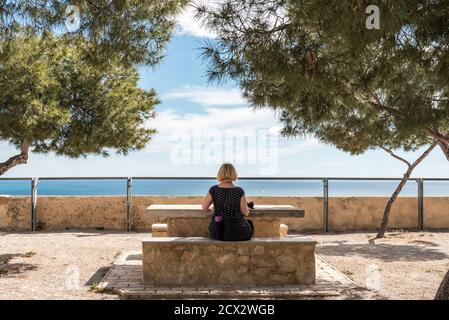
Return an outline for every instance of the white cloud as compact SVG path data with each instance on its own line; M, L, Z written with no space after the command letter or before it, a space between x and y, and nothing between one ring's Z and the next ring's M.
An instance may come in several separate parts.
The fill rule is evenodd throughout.
M177 20L177 29L176 31L178 35L190 35L195 37L208 38L216 38L216 34L212 31L206 28L203 24L201 20L195 19L195 12L192 6L188 5L178 16L176 20Z
M257 168L256 175L276 175L280 173L281 168L279 164L281 160L286 158L290 159L306 155L314 155L326 148L315 139L306 139L302 138L286 139L279 136L280 125L275 113L271 110L267 109L255 111L247 107L228 108L204 107L202 113L179 114L173 109L160 112L155 119L148 122L148 126L156 128L158 132L145 150L152 158L162 154L174 168L186 168L189 172L195 168L214 168L225 161L229 161L241 167L250 168Z
M237 88L233 88L229 89L225 88L210 87L194 86L186 86L181 89L174 90L162 96L162 100L177 99L187 99L193 102L198 103L204 106L219 106L242 105L246 103L242 96L241 91Z
M149 120L148 126L157 129L158 132L151 143L145 148L149 152L165 152L169 151L173 144L172 140L173 136L185 134L190 135L200 134L206 137L212 133L221 134L229 134L234 136L245 135L251 132L266 132L267 135L276 136L279 132L281 127L275 113L271 110L265 109L255 111L247 107L229 108L225 108L207 107L200 113L179 114L173 109L166 110L158 113L155 119ZM299 152L310 151L314 149L318 146L324 146L315 139L311 138L303 139L304 138L288 139L281 138L280 153L289 156Z
M153 142L148 145L147 149L152 151L170 148L169 140L173 134L185 132L190 134L195 130L200 130L204 133L215 131L224 132L225 130L238 132L265 129L271 133L275 132L278 126L278 122L273 111L269 110L264 110L254 111L247 107L234 108L230 109L209 107L204 109L203 113L192 113L180 115L171 109L163 111L158 113L155 119L149 120L148 126L157 129L158 133L154 138Z
M280 144L279 153L282 157L293 157L305 153L310 154L314 154L322 152L330 148L319 142L319 140L311 136L303 138L283 139L285 142Z

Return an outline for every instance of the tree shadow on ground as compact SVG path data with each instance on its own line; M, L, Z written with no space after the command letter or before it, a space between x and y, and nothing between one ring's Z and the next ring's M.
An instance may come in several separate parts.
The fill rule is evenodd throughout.
M108 272L111 268L111 266L105 266L107 267L102 267L95 272L85 284L85 286L90 286L95 285L101 282L104 278Z
M151 231L134 231L128 232L124 230L107 230L100 228L78 229L80 228L68 228L64 230L48 230L32 231L16 231L0 230L0 236L30 235L34 236L45 235L63 235L67 234L82 238L85 237L94 237L114 235L124 235L145 234L149 235Z
M409 241L409 243L414 244L428 246L433 247L437 247L440 245L438 244L433 242L420 240L412 240L414 241Z
M105 236L109 235L109 234L102 232L100 233L90 233L80 234L76 234L76 237L81 238L94 237Z
M142 254L130 254L132 255L128 255L126 258L127 261L138 261L142 260Z
M383 244L353 244L337 243L335 244L328 243L317 246L317 253L326 256L341 256L346 257L355 256L373 259L378 259L386 262L405 261L411 262L444 260L449 258L447 254L432 248L427 248L420 245L405 245Z
M342 290L341 294L340 299L345 300L387 300L388 298L384 296L383 296L377 292L370 290L366 288L358 287L359 288L354 288L343 290Z
M15 258L29 258L35 254L27 253L25 254L4 254L0 255L0 278L5 278L9 277L29 271L33 271L37 270L37 265L33 264L23 263L10 263L11 260Z

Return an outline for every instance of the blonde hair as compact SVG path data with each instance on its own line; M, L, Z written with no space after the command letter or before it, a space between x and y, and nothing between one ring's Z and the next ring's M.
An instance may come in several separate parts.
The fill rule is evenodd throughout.
M217 175L217 179L219 182L228 181L236 181L238 177L237 172L235 168L232 164L228 163L224 163L220 168Z

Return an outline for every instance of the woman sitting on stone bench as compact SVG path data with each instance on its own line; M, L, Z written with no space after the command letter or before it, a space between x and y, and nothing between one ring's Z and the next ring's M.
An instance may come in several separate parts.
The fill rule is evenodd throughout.
M214 212L209 225L209 233L211 238L216 240L233 241L241 241L250 240L254 233L254 227L251 221L244 218L249 216L249 211L245 194L243 189L235 185L238 176L236 170L232 164L226 163L221 166L217 175L218 184L210 188L208 193L204 199L202 206L204 210L210 210L212 203L214 207Z

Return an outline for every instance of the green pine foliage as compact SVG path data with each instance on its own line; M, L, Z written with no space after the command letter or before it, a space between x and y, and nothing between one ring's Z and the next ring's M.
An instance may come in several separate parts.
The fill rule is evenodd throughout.
M91 44L85 54L98 63L107 61L111 54L119 56L121 62L130 65L138 63L151 66L159 62L163 58L165 45L169 40L174 28L174 16L188 0L166 0L162 1L146 0L56 0L8 0L0 2L0 39L12 39L19 33L25 32L43 34L54 32L69 39L84 39ZM79 9L80 26L75 30L68 29L66 23L68 16L66 11L69 6L75 6Z
M155 131L148 127L148 120L154 116L154 106L159 102L153 89L144 90L138 87L138 67L151 67L159 63L164 54L164 49L173 32L175 15L186 2L182 0L146 1L123 0L69 1L7 0L0 3L0 140L8 142L22 151L0 165L0 175L13 167L27 162L29 151L44 153L52 152L56 154L75 158L92 154L107 156L112 150L124 154L132 150L142 149L150 140ZM80 28L68 31L65 23L67 18L66 9L68 5L76 5L80 13Z
M218 6L197 5L198 17L204 18L206 25L218 34L218 39L208 42L203 50L203 55L209 66L209 78L213 81L232 79L239 83L248 101L256 108L271 108L277 111L284 125L283 133L287 135L300 135L311 134L323 141L353 154L360 154L369 149L380 148L414 150L430 143L438 137L442 147L449 144L449 1L403 0L394 1L256 0L227 0ZM380 29L368 30L365 23L369 15L365 11L368 5L378 5L380 9Z
M7 44L7 55L1 50L0 79L0 139L11 143L19 148L24 141L31 141L35 152L53 152L71 157L77 157L89 154L107 154L108 149L115 149L119 152L126 153L131 149L141 149L149 141L154 130L146 128L146 120L153 116L153 108L158 102L154 90L143 90L138 87L139 76L135 67L125 67L118 60L100 68L88 61L84 60L79 48L84 46L84 42L66 42L65 40L47 35L46 37L17 37Z

